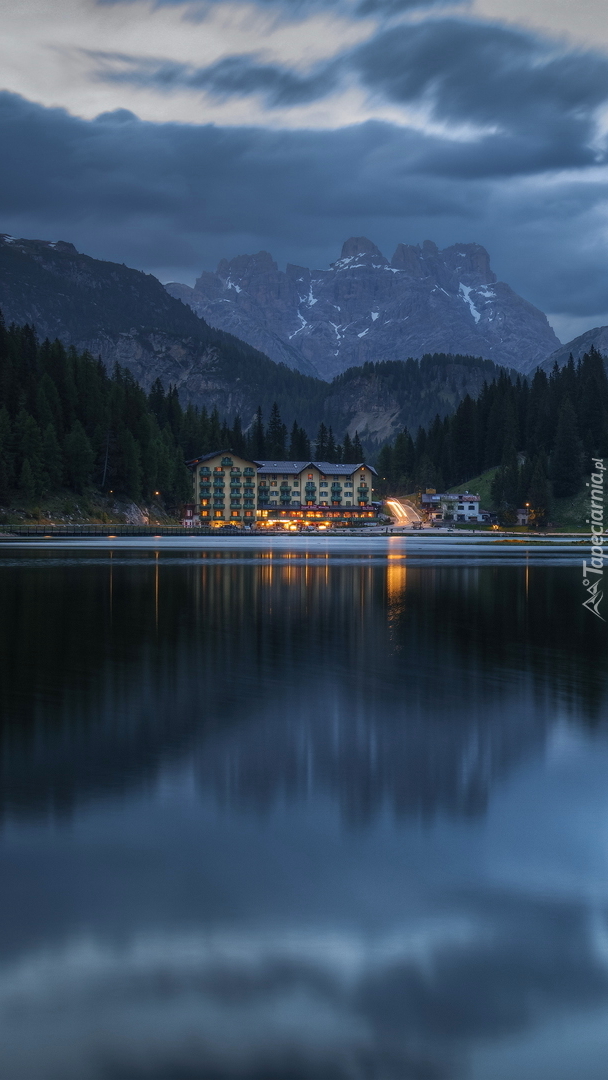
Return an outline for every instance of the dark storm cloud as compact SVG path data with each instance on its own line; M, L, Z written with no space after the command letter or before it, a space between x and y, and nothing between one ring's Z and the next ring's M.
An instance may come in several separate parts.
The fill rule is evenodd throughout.
M327 95L336 86L338 70L335 63L320 64L308 75L301 75L285 67L259 62L250 55L232 55L205 67L199 67L174 61L139 58L115 53L87 52L99 65L97 77L109 82L125 83L165 91L184 89L201 90L219 99L260 94L265 97L268 106L283 107L306 103Z
M263 94L270 107L297 105L322 98L338 88L341 73L345 79L355 76L372 95L397 104L429 110L433 119L449 127L466 125L480 136L465 143L428 143L425 169L447 175L472 176L510 175L592 165L605 159L605 148L596 139L598 111L608 102L608 60L598 54L566 51L531 34L467 20L444 19L393 28L303 75L284 66L259 62L255 56L234 55L202 68L167 60L96 53L98 78L149 87L168 92L178 88L202 91L221 98Z
M86 253L158 272L164 279L183 280L229 256L265 249L281 260L322 267L335 259L346 236L367 234L388 250L399 241L420 242L428 236L443 245L461 240L478 242L501 254L508 282L547 311L598 312L608 284L603 256L589 254L597 238L606 186L595 177L587 184L576 178L550 186L525 187L550 157L562 165L576 157L571 148L513 134L497 134L471 142L452 141L387 123L370 122L334 130L279 130L142 122L123 108L89 122L5 92L0 95L0 140L4 151L0 165L0 230L20 236L70 240ZM590 257L597 272L590 276L579 272L589 267Z
M530 34L497 26L465 20L446 19L395 28L381 33L353 53L353 64L366 85L392 101L407 104L426 102L437 118L450 122L497 126L510 131L531 131L542 137L544 131L553 132L556 138L582 143L593 134L595 111L608 100L608 59L598 54L566 51Z
M143 210L166 215L179 224L220 230L269 230L280 233L289 217L322 219L333 215L381 213L391 215L402 209L405 181L409 181L408 198L421 212L466 209L465 193L446 189L437 169L449 172L452 147L441 157L443 141L385 123L371 122L334 131L297 131L144 123L122 110L86 122L58 109L47 109L5 92L0 95L0 137L6 151L0 182L0 196L5 214L45 207L49 213L73 210L100 219L110 211L120 217Z

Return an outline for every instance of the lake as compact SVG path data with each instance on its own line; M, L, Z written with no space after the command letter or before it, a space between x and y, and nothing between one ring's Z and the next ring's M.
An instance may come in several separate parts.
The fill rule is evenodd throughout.
M581 550L555 545L505 547L425 539L277 539L20 544L0 546L0 697L2 748L0 804L0 1077L5 1080L605 1080L608 1075L608 716L605 624L582 609Z

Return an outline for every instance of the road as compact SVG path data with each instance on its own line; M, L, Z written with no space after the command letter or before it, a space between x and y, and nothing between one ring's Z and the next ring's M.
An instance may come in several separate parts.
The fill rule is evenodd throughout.
M409 502L395 498L389 498L385 500L389 512L396 520L397 524L402 525L411 525L415 522L423 523L423 518L414 508Z

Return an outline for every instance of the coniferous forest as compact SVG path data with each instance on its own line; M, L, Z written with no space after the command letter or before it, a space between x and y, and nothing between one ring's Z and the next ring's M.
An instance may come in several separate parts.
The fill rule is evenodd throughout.
M370 459L357 434L338 436L321 421L314 440L296 420L288 431L275 402L266 422L261 408L245 433L238 415L230 424L216 413L180 404L177 389L156 382L147 395L128 371L117 365L111 373L88 353L80 354L57 341L39 343L32 328L0 325L0 501L5 504L15 497L31 501L63 490L81 494L91 488L136 500L158 499L170 508L190 499L191 483L186 460L225 446L251 459L309 459L346 462ZM440 490L460 484L496 466L491 499L505 521L512 520L516 508L528 502L538 523L545 519L550 498L576 495L591 456L608 456L608 381L602 356L593 349L580 360L546 374L539 369L530 380L506 372L484 386L477 400L467 395L450 417L440 418L414 435L405 429L377 453L378 493L405 493L430 487Z
M164 388L158 379L147 395L127 370L117 365L110 375L101 361L66 347L59 341L39 343L30 326L6 328L0 321L0 502L5 504L15 497L30 501L65 490L81 494L91 487L134 500L157 499L172 508L191 498L191 476L184 462L203 453L228 447L245 456L307 459L313 454L331 461L361 459L364 452L357 437L338 446L331 430L320 424L317 441L312 446L305 430L295 420L289 432L282 422L278 406L274 403L266 424L260 408L246 435L238 415L230 425L214 410L209 414L190 405L182 407L175 387Z
M406 429L380 450L377 461L380 492L405 493L429 487L442 490L459 485L493 467L498 467L492 485L492 502L505 524L515 520L515 509L529 504L533 518L538 524L545 522L551 497L573 497L582 487L593 456L608 456L608 380L602 355L593 348L577 364L572 360L548 374L539 369L530 379L503 374L485 386L476 401L466 395L453 414L442 421L438 416L428 429L420 428L414 438Z

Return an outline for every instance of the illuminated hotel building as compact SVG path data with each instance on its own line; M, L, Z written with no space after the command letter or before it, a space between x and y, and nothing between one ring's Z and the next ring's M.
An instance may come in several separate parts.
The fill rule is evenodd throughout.
M201 524L221 525L229 522L237 525L282 523L325 524L368 522L377 517L377 507L372 504L372 480L377 472L365 463L339 465L320 461L251 461L229 451L206 454L187 463L193 474L194 496Z

